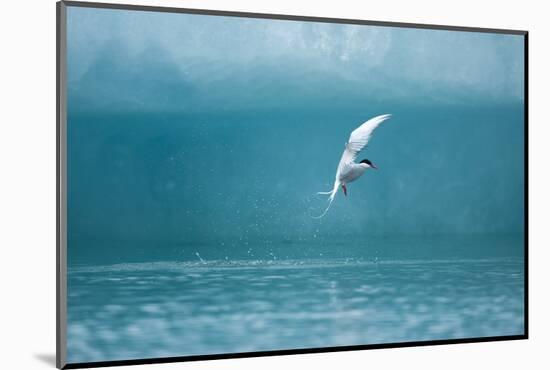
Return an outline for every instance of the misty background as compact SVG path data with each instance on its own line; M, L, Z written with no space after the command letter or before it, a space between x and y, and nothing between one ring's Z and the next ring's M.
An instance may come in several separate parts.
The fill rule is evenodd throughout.
M442 244L438 238L451 235L469 254L481 253L478 243L463 241L499 237L504 241L487 253L519 254L523 252L524 214L524 109L523 40L522 36L176 14L68 7L68 242L69 264L182 259L296 258L332 255L370 258L391 249L400 256L436 255L440 251L457 253L455 243ZM379 127L361 158L368 158L380 167L350 185L347 199L340 192L328 214L321 220L311 219L325 208L325 199L314 193L331 189L340 156L351 131L374 115L393 113L393 118ZM422 240L413 250L405 247L413 240Z

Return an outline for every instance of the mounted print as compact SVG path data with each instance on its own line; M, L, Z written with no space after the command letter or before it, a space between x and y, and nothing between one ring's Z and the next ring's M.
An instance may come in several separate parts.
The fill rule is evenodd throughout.
M62 368L134 364L515 339L527 339L527 32L352 20L62 1L58 6L58 258L57 365Z

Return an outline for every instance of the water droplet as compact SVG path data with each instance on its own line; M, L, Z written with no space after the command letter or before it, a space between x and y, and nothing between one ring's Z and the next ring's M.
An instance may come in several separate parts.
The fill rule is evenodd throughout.
M197 251L196 253L195 251L195 255L198 257L200 261L204 263L205 262Z

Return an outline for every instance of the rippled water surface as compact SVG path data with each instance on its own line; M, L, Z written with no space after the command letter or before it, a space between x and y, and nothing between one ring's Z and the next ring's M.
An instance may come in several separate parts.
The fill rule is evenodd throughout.
M523 263L520 259L500 259L479 260L399 261L324 260L173 262L143 263L71 268L69 275L69 292L68 359L73 362L256 351L442 339L523 334Z

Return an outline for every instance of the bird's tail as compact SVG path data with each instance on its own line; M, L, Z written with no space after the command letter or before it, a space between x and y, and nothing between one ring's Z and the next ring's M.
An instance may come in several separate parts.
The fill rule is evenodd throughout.
M328 205L324 212L321 215L317 216L311 216L312 218L319 219L325 216L329 209L335 197L337 192L340 185L340 181L336 180L333 187L332 191L326 192L319 192L316 194L323 195L329 195L328 200Z

